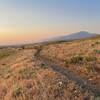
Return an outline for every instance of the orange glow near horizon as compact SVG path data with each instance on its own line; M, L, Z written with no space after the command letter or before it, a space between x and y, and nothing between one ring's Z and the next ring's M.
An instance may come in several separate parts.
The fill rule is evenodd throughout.
M68 0L0 0L0 45L5 44L16 44L23 43L36 42L47 39L51 37L66 35L77 32L82 31L86 31L94 33L100 33L100 27L99 29L100 23L100 1L98 0L81 0L77 2L78 1L72 0L74 1Z
M27 43L36 42L40 41L44 39L47 39L51 37L59 36L63 35L67 35L74 32L78 32L77 30L81 31L75 27L74 27L72 30L70 26L67 30L66 28L56 30L56 29L49 30L48 28L44 29L45 28L40 28L26 29L22 28L24 29L18 28L0 28L0 45L5 44L12 44ZM82 30L84 29L79 28ZM64 32L63 33L63 34L60 33Z

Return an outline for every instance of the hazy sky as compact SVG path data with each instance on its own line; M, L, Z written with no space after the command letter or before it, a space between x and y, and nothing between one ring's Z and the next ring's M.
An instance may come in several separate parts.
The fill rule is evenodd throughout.
M80 31L87 31L91 32L100 33L100 0L0 0L0 44L16 43L23 42L37 41L45 38L57 35L67 34Z

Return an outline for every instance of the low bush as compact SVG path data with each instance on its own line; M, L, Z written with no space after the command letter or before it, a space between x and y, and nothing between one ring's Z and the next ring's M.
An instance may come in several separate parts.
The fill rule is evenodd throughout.
M20 96L22 96L23 92L22 93L22 88L20 86L16 85L15 84L12 95L15 99L16 98Z
M49 68L48 67L46 64L42 63L41 64L41 68L45 69Z
M94 51L96 54L100 54L100 50L95 49Z
M75 55L77 56L73 56L71 57L66 59L65 62L67 64L81 64L89 62L93 61L92 62L97 60L98 59L94 56L85 56Z
M77 55L79 56L75 56L71 57L70 62L75 64L79 64L83 62L84 61L84 57Z
M97 57L93 56L89 56L85 57L85 59L86 62L96 61L97 59Z
M66 59L66 63L69 64L67 63L74 64L79 64L83 62L84 61L84 57L79 55L75 56L73 56L68 59Z

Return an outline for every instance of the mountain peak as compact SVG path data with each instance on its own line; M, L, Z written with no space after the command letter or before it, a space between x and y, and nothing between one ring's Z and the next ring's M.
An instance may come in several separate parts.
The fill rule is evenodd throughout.
M88 33L90 32L84 31L79 31L79 33Z
M87 34L91 34L89 35L94 34L86 31L79 31L81 32L72 33L75 34L85 34L83 35Z
M94 37L98 34L91 33L86 31L82 31L74 33L73 33L69 35L57 37L50 40L53 41L62 41L69 40L80 39L85 38Z

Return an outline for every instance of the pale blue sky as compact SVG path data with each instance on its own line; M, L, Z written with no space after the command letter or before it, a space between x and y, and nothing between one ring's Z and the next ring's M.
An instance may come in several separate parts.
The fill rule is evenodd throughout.
M1 36L7 34L9 35L6 39L10 41L10 36L11 34L13 39L17 34L20 34L19 37L26 36L29 34L32 34L30 35L34 37L30 39L39 40L44 38L42 37L46 37L54 35L68 34L73 32L82 31L87 31L91 32L100 33L100 27L99 29L100 23L100 0L0 0L0 39L3 37L5 41L5 37L6 36ZM38 35L43 35L40 37L36 36ZM31 38L27 38L27 40L29 39Z

